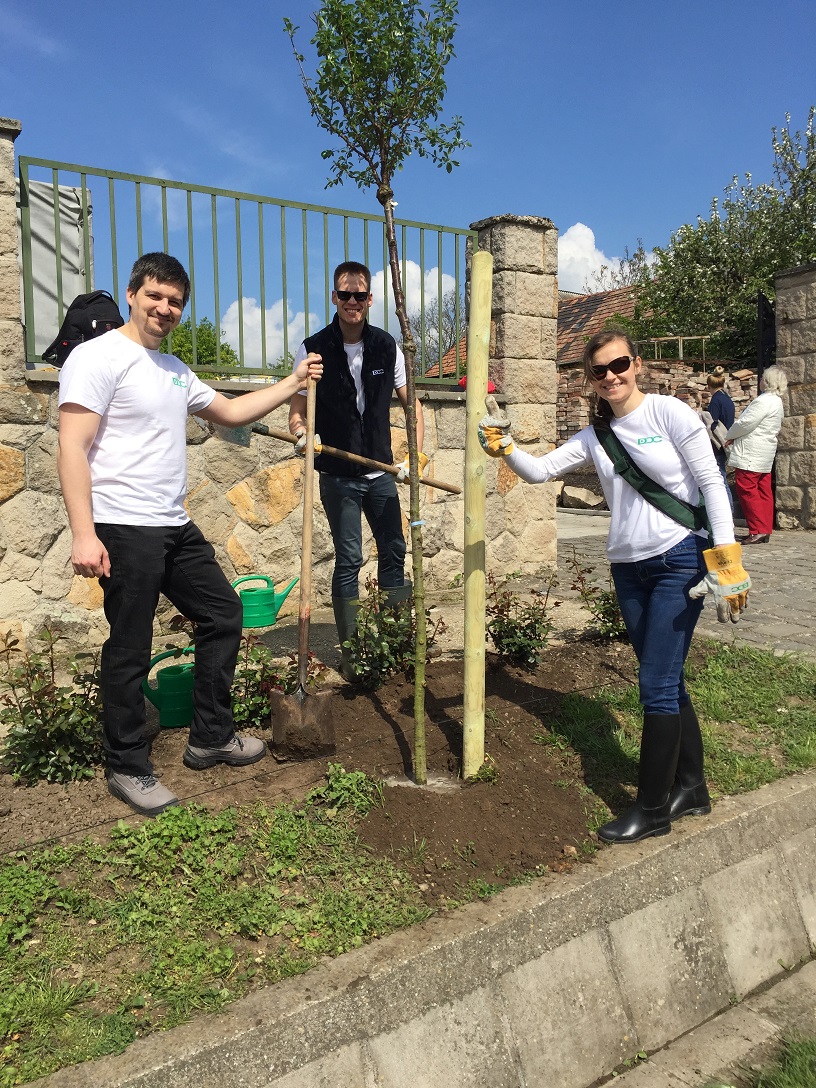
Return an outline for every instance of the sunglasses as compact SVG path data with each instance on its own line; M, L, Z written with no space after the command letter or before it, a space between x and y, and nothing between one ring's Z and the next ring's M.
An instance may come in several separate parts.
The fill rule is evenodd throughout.
M335 293L340 301L347 302L353 297L357 303L363 303L367 301L370 293L366 291L356 292L335 289Z
M592 365L590 369L592 376L595 380L604 380L608 370L615 375L621 375L630 368L633 358L627 355L613 360L606 364L600 365Z

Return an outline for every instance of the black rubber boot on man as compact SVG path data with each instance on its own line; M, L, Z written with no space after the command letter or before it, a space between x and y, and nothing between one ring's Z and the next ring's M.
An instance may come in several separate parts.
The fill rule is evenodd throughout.
M343 644L356 635L357 625L357 616L359 609L359 600L355 598L350 599L333 597L332 601L341 654L340 674L348 682L353 683L358 679L352 663L351 650Z
M676 771L680 741L680 715L645 713L639 767L638 797L635 804L623 815L601 827L598 832L599 838L608 843L635 843L647 837L668 834L671 828L669 813L669 798Z
M680 708L681 733L680 746L676 775L670 798L670 819L675 820L687 815L704 815L711 812L710 796L704 778L704 764L703 745L698 718L691 701Z

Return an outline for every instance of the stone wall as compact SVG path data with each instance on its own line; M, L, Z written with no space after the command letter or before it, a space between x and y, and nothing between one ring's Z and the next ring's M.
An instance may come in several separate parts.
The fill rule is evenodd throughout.
M0 586L0 632L10 629L25 639L47 622L56 623L75 644L98 645L106 634L98 582L74 576L70 562L71 539L56 474L58 388L54 371L26 371L21 317L15 215L13 142L21 127L19 122L0 119ZM212 543L228 578L259 572L284 583L299 574L302 513L300 504L302 464L286 443L253 435L246 447L228 442L192 419L188 423L189 513ZM552 448L554 436L557 233L549 220L504 216L477 224L480 245L494 252L493 365L504 373L504 389L517 440L528 450ZM534 573L555 562L554 490L544 485L535 494L503 466L488 463L487 565L498 573L514 570ZM463 571L464 499L424 486L421 491L426 576L431 589L447 587ZM422 394L426 424L425 451L432 457L429 475L462 486L464 473L465 393L434 391ZM314 606L329 604L333 555L327 523L318 499L314 513ZM403 458L406 447L403 413L395 401L391 412L394 458ZM363 576L377 571L373 541L366 535ZM286 407L265 418L270 427L286 430ZM407 537L408 487L400 489ZM283 613L297 611L297 592L288 597Z
M790 382L785 399L785 418L779 438L779 450L776 461L776 494L777 524L779 528L816 528L816 263L779 273L776 279L776 304L777 362L785 371Z

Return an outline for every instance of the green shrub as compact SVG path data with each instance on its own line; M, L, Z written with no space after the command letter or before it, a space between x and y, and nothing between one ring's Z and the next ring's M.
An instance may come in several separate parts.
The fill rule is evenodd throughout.
M45 645L43 653L22 651L16 638L6 634L0 642L1 679L6 688L0 697L0 722L10 727L3 744L3 757L6 768L16 780L31 784L41 779L58 784L93 776L93 766L102 762L101 701L97 660L93 655L79 654L70 660L71 681L61 686L57 681L55 646L62 636L46 627L38 636Z
M509 659L512 663L529 670L535 669L539 664L553 626L548 614L550 590L555 583L554 577L550 579L546 593L533 592L532 601L524 601L507 587L508 579L500 585L491 571L487 573L487 599L486 603L487 631L498 654Z
M568 566L573 576L572 589L577 591L583 603L590 613L592 617L588 625L588 634L602 640L617 640L628 641L628 636L610 573L608 577L608 587L604 589L588 579L594 572L594 567L582 567L578 560L574 545L572 556L568 561Z

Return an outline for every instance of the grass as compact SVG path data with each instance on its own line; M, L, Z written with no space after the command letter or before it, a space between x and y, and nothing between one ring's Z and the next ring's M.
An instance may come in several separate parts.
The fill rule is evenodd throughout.
M336 955L429 915L419 891L397 867L363 849L355 833L356 807L378 796L355 772L345 784L339 768L332 779L299 807L258 805L212 814L197 806L173 808L136 828L120 822L109 841L21 852L0 862L0 945L4 950L0 972L0 1086L9 1088L73 1063L119 1051L140 1035L174 1026L198 1012L217 1010L253 987L306 971L325 955Z
M123 1050L135 1038L220 1008L254 988L309 970L322 956L333 956L429 916L420 891L403 866L373 855L360 841L356 830L372 808L382 804L382 787L362 774L331 763L325 781L301 805L247 806L214 813L193 805L171 809L138 827L119 823L106 841L21 851L0 860L0 1088L11 1088L70 1064ZM799 659L713 643L697 654L686 672L706 741L707 775L714 794L741 792L816 764L816 665ZM589 829L597 827L636 778L640 714L636 687L623 686L567 696L557 714L542 722L535 739L553 749L565 767L558 785L568 789L582 764L581 791ZM492 895L508 882L466 881L448 907ZM764 1080L761 1088L816 1088L815 1080ZM415 834L412 846L402 850L406 862L423 860L428 844ZM464 863L472 859L475 843L468 841L455 851ZM518 884L539 874L514 879Z
M747 1084L752 1088L816 1088L816 1039L792 1037L783 1040L780 1051L776 1059L764 1069L750 1074L747 1079L741 1078L740 1083L743 1087ZM736 1086L728 1083L708 1083L707 1088L736 1088Z
M793 655L776 656L765 650L710 643L692 656L686 670L687 682L701 725L705 746L707 780L714 796L750 791L779 778L816 766L816 665ZM583 764L584 779L594 793L613 808L623 800L621 785L635 786L641 715L636 686L601 688L590 697L578 692L567 697L559 711L534 737L539 743L577 754ZM591 827L604 817L596 806L590 818Z

